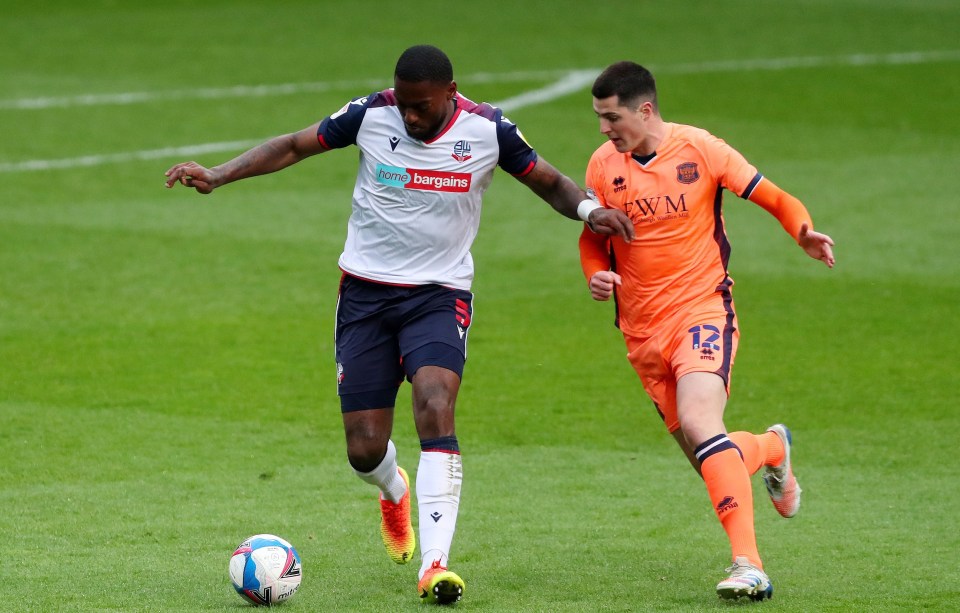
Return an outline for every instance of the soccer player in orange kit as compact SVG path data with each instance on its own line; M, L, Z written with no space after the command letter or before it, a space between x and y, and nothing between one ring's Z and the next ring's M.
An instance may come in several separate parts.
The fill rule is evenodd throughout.
M733 563L716 589L720 598L770 598L774 589L762 566L756 543L750 475L765 467L764 480L777 512L790 518L798 511L801 491L791 469L791 432L778 423L759 435L746 432L727 433L723 417L739 335L727 267L730 251L721 210L724 188L770 211L807 254L833 267L832 238L815 230L805 205L761 175L740 153L703 129L664 121L659 114L655 81L650 72L634 62L613 63L599 75L592 88L593 106L608 142L599 147L589 161L585 183L600 206L624 211L634 223L636 238L630 243L593 232L587 225L579 239L581 262L593 299L603 301L615 296L618 324L625 338L629 359L669 430L703 479L715 511L731 543Z

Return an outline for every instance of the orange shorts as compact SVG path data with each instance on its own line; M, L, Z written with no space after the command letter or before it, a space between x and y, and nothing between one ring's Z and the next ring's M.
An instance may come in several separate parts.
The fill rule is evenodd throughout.
M663 322L652 336L644 338L624 334L628 352L627 357L640 377L644 388L654 403L669 432L674 433L680 426L677 416L676 393L677 379L690 372L712 372L723 378L729 395L731 373L739 338L739 333L731 295L728 291L715 293L708 299L675 314Z

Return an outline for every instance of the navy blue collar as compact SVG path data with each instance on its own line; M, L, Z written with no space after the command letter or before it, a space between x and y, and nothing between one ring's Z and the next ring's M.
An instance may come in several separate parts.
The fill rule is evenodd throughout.
M649 155L643 156L636 154L631 154L633 159L643 166L645 166L656 157L657 153L655 151Z

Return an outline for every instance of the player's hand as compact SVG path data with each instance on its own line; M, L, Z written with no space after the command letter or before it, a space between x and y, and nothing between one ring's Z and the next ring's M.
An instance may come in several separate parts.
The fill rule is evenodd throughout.
M618 235L626 242L631 242L635 236L634 231L634 225L624 212L617 209L599 208L590 212L588 219L588 224L593 231L599 234L610 235Z
M165 184L166 188L171 188L178 182L183 186L196 189L200 194L210 194L219 184L217 175L212 171L192 161L180 163L175 165L165 172L166 179Z
M588 285L594 300L601 301L606 301L612 296L615 286L622 286L622 279L620 275L611 271L599 271L591 277Z
M836 262L831 248L835 243L828 235L817 232L810 229L808 223L803 223L800 229L798 237L798 243L810 257L823 261L828 267L832 268Z

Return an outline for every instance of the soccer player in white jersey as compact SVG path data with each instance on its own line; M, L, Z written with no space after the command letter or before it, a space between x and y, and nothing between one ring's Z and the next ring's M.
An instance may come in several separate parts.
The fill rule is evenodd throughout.
M454 408L466 358L468 330L471 324L473 264L470 249L478 229L482 195L499 165L566 217L585 220L597 232L633 239L633 225L622 211L599 207L573 182L537 154L498 108L472 102L459 93L449 58L437 47L422 44L405 50L396 64L393 88L352 100L337 112L305 129L272 139L219 166L208 168L191 161L177 164L165 172L167 188L179 183L205 194L236 180L278 171L311 156L355 144L361 153L344 250L338 262L343 273L337 308L336 347L338 387L349 462L359 478L380 488L381 534L390 558L401 564L412 560L416 542L410 515L410 486L406 471L399 467L391 435L396 394L404 378L411 382L414 420L422 448L415 484L422 555L417 588L421 599L442 604L459 601L465 582L447 567L460 499L462 467L454 423Z

